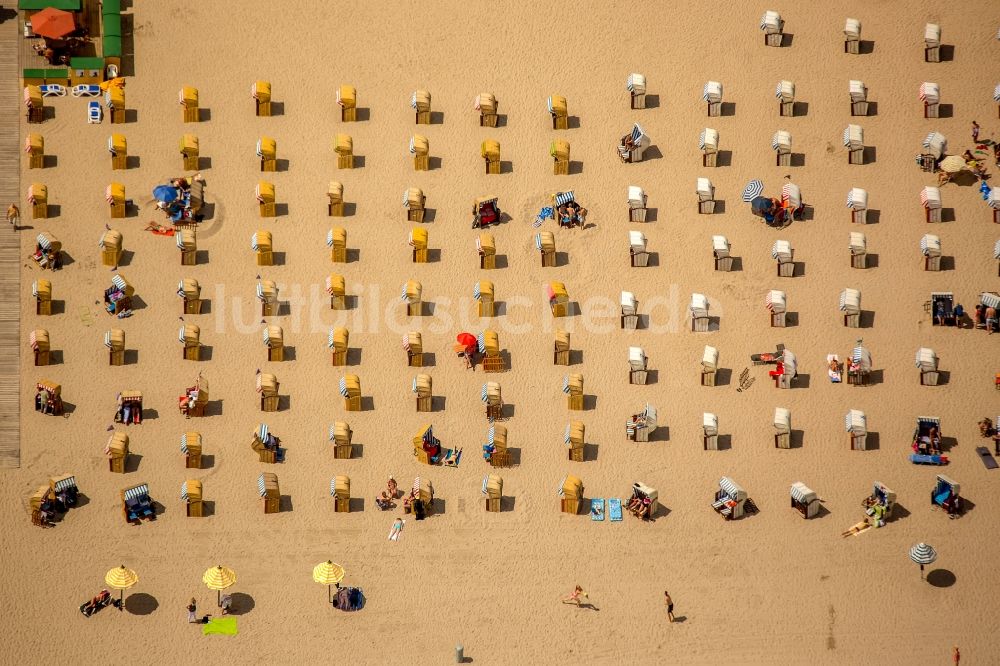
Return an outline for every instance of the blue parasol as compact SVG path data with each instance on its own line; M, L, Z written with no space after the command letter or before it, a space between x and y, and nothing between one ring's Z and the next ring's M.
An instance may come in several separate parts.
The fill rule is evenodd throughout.
M744 202L750 202L761 195L764 188L763 183L759 180L753 180L748 183L744 189L741 197Z
M771 199L765 197L759 196L750 201L752 213L756 215L762 215L769 210L772 204Z
M154 188L153 195L157 200L166 203L170 203L174 201L178 198L178 193L175 187L167 185L161 185Z

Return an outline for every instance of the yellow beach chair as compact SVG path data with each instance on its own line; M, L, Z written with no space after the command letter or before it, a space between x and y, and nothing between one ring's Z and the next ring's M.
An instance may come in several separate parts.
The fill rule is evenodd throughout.
M107 455L109 463L109 471L121 474L125 474L126 463L129 453L129 437L127 433L123 432L113 432L110 436L105 448L105 454Z
M422 135L416 134L411 137L409 145L409 153L414 156L414 171L429 171L429 143L428 138Z
M553 361L554 365L559 365L570 366L570 333L563 330L557 330L554 335L554 352Z
M560 512L576 515L579 513L583 497L584 488L581 480L577 477L568 474L563 480L560 486L559 494L560 498Z
M120 366L124 365L125 343L125 332L121 329L112 329L105 332L104 343L109 351L109 366Z
M474 109L480 112L479 124L484 127L497 127L498 123L498 103L495 96L491 93L479 93L475 101Z
M504 406L500 384L496 382L486 382L481 389L481 400L485 407L485 414L487 419L491 422L503 418L503 410Z
M45 112L43 98L40 88L35 85L29 85L24 87L23 98L26 109L27 123L42 123L45 119Z
M347 243L346 239L347 233L345 228L341 227L333 227L328 231L326 243L330 249L331 255L331 261L334 263L346 263L347 259Z
M45 366L49 365L51 351L49 333L46 329L36 329L29 334L29 346L33 351L35 366Z
M357 94L354 86L346 85L342 85L338 88L337 95L337 103L341 108L341 120L344 122L353 122L357 120Z
M279 383L275 375L270 373L258 373L256 376L256 390L260 395L260 409L264 412L276 412L279 408Z
M427 263L428 259L428 232L426 228L422 227L413 227L409 234L408 244L413 248L412 253L412 258L414 263Z
M493 373L504 372L506 368L504 357L501 355L499 341L497 332L489 329L480 333L478 337L478 346L479 350L483 355L483 370L487 373Z
M582 373L574 373L565 376L562 389L567 396L567 409L576 411L583 410L584 406L584 396L583 392L584 380Z
M181 137L179 146L182 157L182 167L184 170L197 171L199 168L199 159L200 153L198 136L191 134L185 134Z
M416 396L416 412L431 412L433 399L432 394L432 378L426 374L418 374L414 379L412 383L412 391Z
M478 313L479 317L495 317L495 301L494 284L490 281L486 280L482 280L476 283L473 295L475 300L478 301Z
M101 260L102 266L116 268L122 256L122 244L123 238L121 232L112 229L106 230L99 242L99 246L101 250Z
M407 305L407 312L408 316L423 316L422 295L422 285L419 281L410 280L403 285L401 300L405 301Z
M125 100L124 87L120 86L112 85L105 90L105 103L108 110L109 119L112 124L125 124Z
M179 341L183 346L182 358L185 360L200 361L200 327L195 324L186 323L179 327L178 337Z
M425 215L425 202L426 198L422 190L416 187L410 187L404 192L403 205L407 212L407 221L423 223Z
M276 474L264 472L258 476L258 493L263 501L263 510L265 514L279 513L281 499L279 483Z
M256 255L256 265L261 266L273 266L273 252L272 235L269 231L260 230L253 234L251 240L251 247Z
M340 182L335 181L331 181L328 188L328 216L333 217L344 217L344 211L343 186Z
M33 282L32 287L33 296L36 303L36 315L45 316L50 316L52 313L52 286L50 280L38 279Z
M112 134L109 138L107 143L108 149L112 159L112 170L122 170L127 169L127 144L125 136L120 134Z
M548 286L548 297L553 317L564 317L568 315L569 300L567 291L564 283L558 282L551 282Z
M183 314L201 314L202 301L200 297L201 289L199 282L195 279L191 278L185 278L178 282L177 295L183 302Z
M571 421L567 426L564 433L564 442L567 449L568 459L574 462L584 462L585 458L585 424L578 421Z
M272 115L271 84L269 81L259 80L253 83L251 93L255 103L255 114L259 117L268 117Z
M553 129L568 129L568 112L567 101L565 97L560 95L551 95L548 99L548 109L552 119Z
M482 492L485 498L485 506L487 512L500 512L501 508L503 481L501 477L497 474L489 474L484 477L483 482Z
M535 239L536 249L540 252L541 258L541 267L552 267L556 266L556 246L553 232L549 231L541 231L536 234Z
M482 142L481 147L481 157L485 160L486 174L499 174L501 166L500 159L500 143L495 140L489 139Z
M44 138L41 134L31 133L26 138L24 150L28 155L29 169L44 168L45 164L44 153Z
M187 265L192 266L197 264L197 241L195 227L187 226L176 231L175 236L176 245L180 251L181 257L181 265Z
M181 435L180 450L185 457L185 469L200 469L202 465L202 437L200 433L196 432L188 432Z
M508 448L507 430L505 426L499 423L492 423L487 435L487 449L492 448L489 457L489 462L492 467L512 467L511 453Z
M339 389L341 394L345 400L345 411L361 411L361 398L360 379L357 375L349 374L342 377L339 384Z
M329 441L334 442L334 459L351 459L353 452L352 442L353 432L348 423L343 421L337 421L330 427L329 436Z
M334 143L334 150L338 156L338 169L354 169L353 140L351 136L346 134L338 133L335 138Z
M331 309L336 310L342 310L346 309L346 292L345 279L343 275L335 274L330 274L326 279L326 290L330 297Z
M260 217L276 217L275 187L273 183L266 181L259 181L255 190L255 196L259 205L259 213Z
M416 124L419 125L423 124L427 125L431 125L431 95L428 91L420 89L413 92L411 98L411 107L415 110L416 116Z
M183 87L179 93L179 102L182 108L182 120L184 123L199 122L200 118L199 107L199 97L198 90L193 87Z
M48 206L48 191L46 185L39 183L32 183L29 187L27 194L27 198L32 210L32 219L43 219L47 218Z
M332 366L346 366L349 346L349 330L344 327L339 327L330 329L328 337L328 347L332 353Z
M276 144L276 140L267 136L263 136L257 140L256 153L260 160L260 172L273 172L277 171Z
M496 248L494 236L490 234L483 233L478 236L476 242L477 251L480 259L480 269L496 269Z
M278 293L278 288L275 282L271 280L261 280L257 282L256 295L261 304L261 316L265 317L270 316L276 316L279 310Z
M570 163L570 145L568 141L562 140L553 140L550 145L550 154L554 160L553 165L553 175L568 175Z
M334 498L334 512L350 512L350 503L351 493L350 488L351 484L349 476L338 475L331 481L331 494Z
M268 325L263 332L263 339L264 345L267 350L267 360L273 362L280 362L284 360L283 330L280 326L274 325Z
M181 500L185 502L186 514L187 517L204 517L203 482L195 479L188 479L181 485Z
M408 367L423 367L423 355L422 336L420 332L411 331L404 335L402 339L402 347L406 354Z

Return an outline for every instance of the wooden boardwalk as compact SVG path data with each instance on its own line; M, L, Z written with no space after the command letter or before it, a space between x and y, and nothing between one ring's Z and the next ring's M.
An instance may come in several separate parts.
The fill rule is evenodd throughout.
M18 234L14 233L4 220L0 229L0 467L20 467L20 323L20 246ZM19 127L23 112L18 57L22 39L18 32L19 18L4 20L0 25L0 205L5 209L12 202L17 202L24 216L24 203L21 196L20 173L21 141Z

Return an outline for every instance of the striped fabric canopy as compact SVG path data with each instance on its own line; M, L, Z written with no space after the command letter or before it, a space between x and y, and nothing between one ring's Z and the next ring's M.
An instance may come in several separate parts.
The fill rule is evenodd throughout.
M478 301L482 299L482 292L481 283L477 282L474 287L474 291L473 293L474 299Z
M481 392L481 400L483 403L487 403L489 399L488 394L488 388L489 384L487 383L482 385Z
M1000 209L1000 187L993 187L987 196L986 201L988 206L994 209Z
M570 385L570 379L569 375L564 376L564 381L562 389L563 393L570 393L571 388Z
M993 252L994 258L995 259L1000 260L1000 239L998 239L995 243Z
M631 73L626 80L626 87L629 92L645 93L646 87L645 76L637 73Z
M843 132L843 145L846 147L850 147L864 143L863 142L863 129L857 125L848 125Z
M44 234L39 234L36 239L36 241L39 247L44 250L48 250L51 249L51 243L48 237Z
M935 131L931 131L925 138L922 143L923 148L930 150L932 149L939 154L946 150L947 144L947 140L945 136Z
M766 30L769 28L776 29L780 27L781 22L780 15L776 12L768 9L762 16L760 22L760 30Z
M938 236L930 234L925 234L920 241L920 247L921 251L924 256L940 256L941 246L940 239Z
M782 80L777 83L775 93L775 97L784 101L790 101L794 98L795 90L794 83L786 80Z
M939 87L937 83L928 82L924 82L919 86L918 93L918 98L923 101L930 103L938 103L939 99Z
M574 194L573 190L568 192L560 192L556 194L556 205L560 206L574 202Z
M774 313L781 313L785 311L786 303L786 296L785 292L777 290L769 290L765 298L765 308Z
M267 424L262 424L259 425L258 433L258 437L262 442L266 442L268 438L269 432L269 428Z
M264 328L262 337L265 346L270 348L271 344L270 327L269 325L268 327Z
M140 484L140 485L124 490L124 496L126 501L139 500L144 498L148 500L148 494L149 490L147 484Z
M720 489L724 491L731 499L735 500L746 499L746 493L743 488L729 478L727 477L722 477L719 482Z
M346 398L350 397L346 382L346 377L342 377L339 382L339 391L342 396Z
M410 102L411 108L416 109L418 108L417 95L417 91L414 91L411 96L411 98Z
M866 348L859 345L852 350L851 358L853 363L861 367L861 369L866 370L871 369L872 359L870 351Z
M717 130L710 128L704 128L699 135L699 149L704 150L707 145L717 149L719 135Z
M105 346L109 348L109 349L113 347L113 344L111 338L111 331L106 331L104 338L104 342Z
M937 558L937 554L935 549L929 545L924 543L918 543L910 549L909 556L912 561L920 565L928 565L933 563Z
M771 144L774 151L784 147L790 147L791 143L791 137L789 132L783 130L779 130L773 135Z
M495 425L491 425L488 432L487 438L489 447L493 447L495 443L496 429Z
M477 348L480 353L485 353L486 349L485 331L478 333L477 340Z
M702 99L706 101L715 103L721 101L723 92L722 84L715 81L709 81L704 84Z
M567 424L564 435L564 443L567 445L571 443L572 438L571 436L572 424Z
M259 250L258 235L255 231L251 238L251 248L254 252Z
M266 497L267 492L265 486L265 480L264 473L261 473L258 478L258 488L260 497Z
M54 491L59 492L72 488L77 488L77 484L74 476L70 476L59 480L55 483Z
M862 434L866 433L866 416L864 412L852 409L845 415L845 431L857 434Z
M926 186L920 191L920 201L924 208L940 208L941 204L940 191L938 187Z
M1000 308L1000 295L993 292L982 292L980 295L980 302L989 307Z
M815 493L801 482L791 484L790 491L791 498L797 502L804 504L808 504L817 499Z
M119 275L114 275L111 281L113 286L118 289L123 291L128 287L127 283L124 278Z
M993 95L993 100L999 103L1000 103L1000 84L997 84L994 90Z
M861 294L860 290L850 288L846 288L841 293L839 299L839 307L840 311L850 311L856 312L860 309Z
M762 181L754 179L747 183L743 191L741 196L741 200L748 203L762 194L764 187Z
M646 137L644 131L638 123L635 123L631 131L630 136L634 144L638 145L642 138Z
M780 240L776 240L772 246L771 254L774 259L790 259L792 254L792 248L789 241Z
M860 188L852 188L847 195L846 207L850 209L859 210L863 210L867 208L867 191Z
M188 482L184 481L181 486L180 499L186 501L189 499Z

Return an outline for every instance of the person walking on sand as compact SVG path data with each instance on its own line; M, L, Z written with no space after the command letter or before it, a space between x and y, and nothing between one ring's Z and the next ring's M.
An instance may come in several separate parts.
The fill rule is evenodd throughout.
M669 623L673 623L675 618L673 613L674 605L671 597L668 591L664 591L665 598L664 602L667 610L667 615Z
M955 666L959 666L961 656L960 651L958 646L953 646L953 662Z
M973 120L972 122L971 129L972 140L974 144L978 144L979 135L980 131L980 127L977 122Z
M581 607L581 598L589 598L588 594L583 589L580 585L576 585L574 591L569 596L562 599L562 603L567 604L574 604Z
M188 623L194 623L197 621L196 614L197 610L196 601L193 597L187 607L188 615Z
M11 203L7 210L7 217L8 221L16 231L18 225L19 219L19 209L15 203Z

